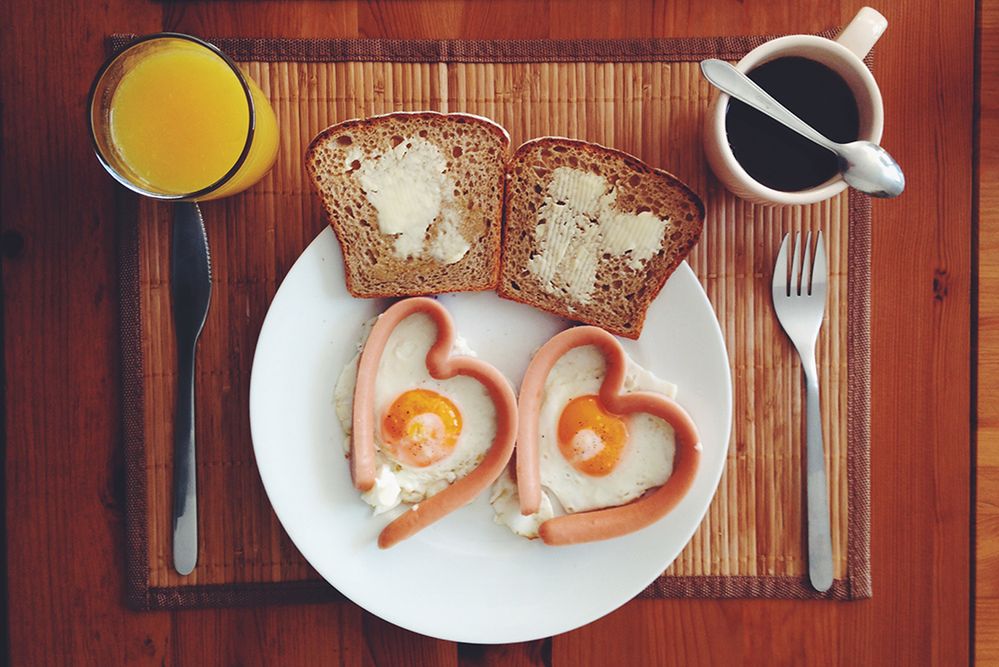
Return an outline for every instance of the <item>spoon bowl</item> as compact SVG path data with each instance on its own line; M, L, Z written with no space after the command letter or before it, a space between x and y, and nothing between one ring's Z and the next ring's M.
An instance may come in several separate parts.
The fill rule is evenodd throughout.
M904 173L889 153L880 146L868 141L856 141L845 144L839 144L837 153L841 172L845 181L857 190L881 198L890 198L898 196L904 191L905 185Z

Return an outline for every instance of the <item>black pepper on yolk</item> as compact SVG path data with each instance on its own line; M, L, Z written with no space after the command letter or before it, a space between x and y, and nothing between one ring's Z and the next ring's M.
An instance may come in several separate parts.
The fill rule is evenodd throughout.
M604 476L612 472L620 460L628 440L627 426L623 418L606 410L596 395L583 395L571 400L562 411L558 424L557 437L560 450L565 459L578 471L591 476Z
M382 431L384 446L392 457L402 463L417 467L426 467L448 456L453 452L462 428L462 419L459 410L451 400L431 390L415 389L405 392L397 397L385 412L382 422Z

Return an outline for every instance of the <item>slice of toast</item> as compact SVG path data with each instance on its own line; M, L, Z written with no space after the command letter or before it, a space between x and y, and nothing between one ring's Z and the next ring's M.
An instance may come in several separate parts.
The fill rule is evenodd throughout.
M667 172L655 169L627 153L576 140L548 137L528 141L515 152L508 169L501 277L498 290L501 297L525 303L567 318L598 326L627 338L639 338L648 307L681 261L687 256L700 237L705 215L703 203L686 185Z
M492 289L498 284L504 176L510 138L502 127L486 119L468 114L396 113L345 122L327 128L312 141L306 153L306 167L343 251L347 289L356 297L391 297Z

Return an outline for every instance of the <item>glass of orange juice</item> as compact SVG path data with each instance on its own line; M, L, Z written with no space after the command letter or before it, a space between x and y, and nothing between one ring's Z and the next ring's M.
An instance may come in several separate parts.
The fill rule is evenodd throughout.
M273 108L256 83L242 72L234 62L214 46L198 38L177 33L159 33L138 38L110 59L97 75L90 95L90 126L96 152L102 164L119 183L140 194L164 200L202 201L236 194L260 180L273 165L278 149L278 132Z
M195 349L207 315L211 292L211 272L207 237L197 202L235 194L258 182L274 164L279 143L275 113L260 88L217 48L198 38L176 33L161 33L138 38L110 59L98 73L90 92L90 128L96 152L105 169L120 183L135 192L156 199L174 201L171 252L171 290L178 370L174 427L173 552L175 569L182 575L190 574L197 562L198 548L194 407Z

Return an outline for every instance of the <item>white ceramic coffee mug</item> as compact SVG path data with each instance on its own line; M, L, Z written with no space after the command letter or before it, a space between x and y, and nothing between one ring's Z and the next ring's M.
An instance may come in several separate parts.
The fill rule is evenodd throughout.
M791 35L771 40L752 50L735 65L738 70L746 73L767 62L783 57L796 56L814 60L832 69L847 83L857 102L859 114L859 138L879 144L883 129L883 105L880 90L870 71L862 61L888 26L885 17L871 7L864 7L834 40L812 35ZM843 191L848 186L840 175L836 175L820 185L805 190L789 192L772 189L753 179L737 161L727 140L726 117L730 96L718 91L710 105L705 122L704 141L708 161L717 178L733 193L753 203L776 205L810 204L822 201Z

